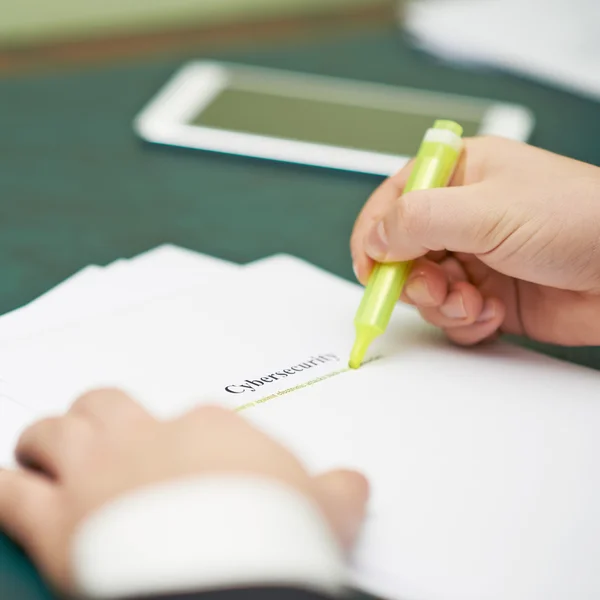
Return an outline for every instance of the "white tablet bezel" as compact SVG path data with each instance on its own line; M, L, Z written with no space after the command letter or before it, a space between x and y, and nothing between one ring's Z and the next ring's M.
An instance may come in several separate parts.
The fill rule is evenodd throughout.
M194 61L183 66L141 112L135 119L134 128L141 138L150 142L219 152L386 176L395 172L408 161L409 157L239 132L193 125L188 122L196 116L227 86L233 75L249 82L254 89L269 89L297 96L316 97L321 93L338 96L337 100L370 105L393 105L395 97L406 100L408 94L423 109L431 102L451 104L456 108L483 104L487 107L479 135L497 135L523 141L529 137L534 121L531 112L522 106L479 99L348 80L255 67L250 67L210 61Z

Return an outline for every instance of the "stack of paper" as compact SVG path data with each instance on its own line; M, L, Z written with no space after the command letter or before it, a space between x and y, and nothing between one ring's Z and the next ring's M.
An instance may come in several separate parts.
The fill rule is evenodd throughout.
M355 585L377 595L404 600L588 599L600 597L600 574L596 564L600 549L600 478L596 464L600 449L600 374L503 344L471 351L452 347L410 309L399 306L385 335L374 344L366 365L354 372L345 366L354 335L352 320L362 293L361 288L289 256L276 256L241 267L171 247L164 247L132 260L119 262L107 268L90 267L24 309L0 319L0 456L7 463L19 432L33 419L65 410L78 394L101 385L119 386L134 395L159 417L171 417L201 402L217 402L236 410L299 454L312 471L342 466L361 469L371 479L373 494L368 519L351 567Z

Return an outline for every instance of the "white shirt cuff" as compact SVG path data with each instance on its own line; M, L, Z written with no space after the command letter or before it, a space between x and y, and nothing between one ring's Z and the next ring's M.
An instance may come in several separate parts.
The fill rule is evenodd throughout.
M309 498L272 480L244 477L223 476L179 480L140 490L116 499L85 520L74 536L72 562L77 591L91 598L108 598L193 592L235 587L274 586L298 587L336 595L344 587L346 576L342 552L321 512Z

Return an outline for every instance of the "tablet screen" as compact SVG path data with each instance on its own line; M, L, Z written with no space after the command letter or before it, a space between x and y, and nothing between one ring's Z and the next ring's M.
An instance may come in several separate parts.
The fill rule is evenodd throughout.
M272 84L264 89L231 85L226 87L198 114L192 118L191 124L217 129L241 132L271 137L364 150L393 155L414 155L425 131L438 118L457 120L463 127L465 136L473 136L479 131L483 116L488 106L481 104L459 106L446 104L441 95L439 100L428 98L426 102L417 102L413 97L406 100L395 98L384 99L347 96L341 98L339 93L317 94L308 93L304 90L282 88L277 90Z

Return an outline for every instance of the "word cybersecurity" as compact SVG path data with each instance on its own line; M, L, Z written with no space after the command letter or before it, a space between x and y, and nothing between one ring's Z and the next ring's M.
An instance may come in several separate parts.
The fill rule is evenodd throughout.
M260 387L267 384L272 383L320 365L331 362L339 362L339 357L334 354L329 353L314 357L304 362L262 377L255 379L247 379L242 383L229 385L225 387L225 391L232 394L241 394L249 391L254 392Z

